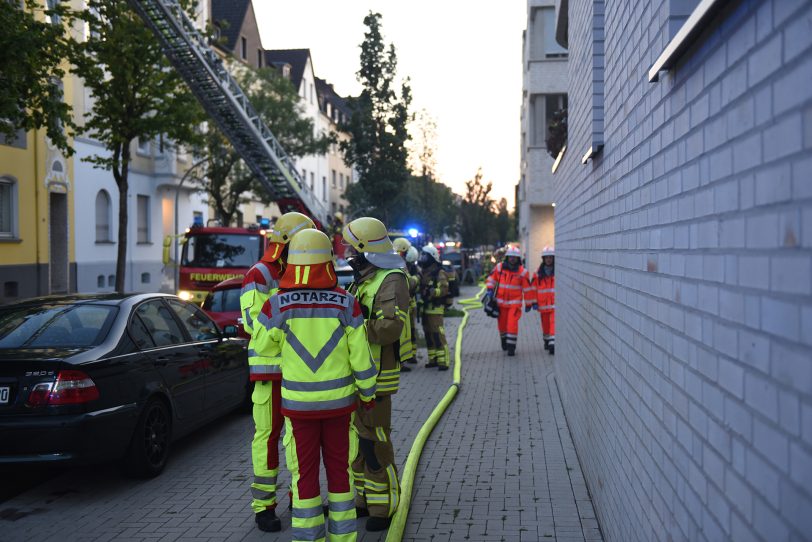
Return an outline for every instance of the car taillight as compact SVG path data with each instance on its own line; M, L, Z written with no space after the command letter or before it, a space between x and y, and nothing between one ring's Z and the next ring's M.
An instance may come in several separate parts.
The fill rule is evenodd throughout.
M99 398L98 389L92 379L85 372L73 370L59 371L55 383L40 383L34 386L29 396L27 404L34 407L38 406L79 404L89 402Z

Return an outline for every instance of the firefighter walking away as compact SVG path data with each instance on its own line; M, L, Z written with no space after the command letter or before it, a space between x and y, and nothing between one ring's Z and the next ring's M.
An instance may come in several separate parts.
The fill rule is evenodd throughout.
M523 300L525 305L525 313L537 307L536 293L532 287L529 273L521 264L521 254L517 246L508 246L505 252L504 260L496 265L486 281L486 298L496 300L499 309L498 324L502 350L507 352L507 356L515 356L518 333L518 328Z
M279 351L283 376L281 391L281 411L285 418L285 446L287 466L291 473L293 498L292 521L292 539L296 541L323 541L327 537L333 541L350 542L356 540L356 515L351 464L358 451L357 434L352 424L357 410L365 411L374 405L377 371L372 360L364 329L361 307L355 298L337 285L331 241L323 232L311 229L296 234L291 241L287 267L280 281L280 289L263 306L257 322L265 334L256 338L267 343L264 349ZM319 483L320 455L326 472L328 496L328 520L326 529Z
M534 278L534 283L536 288L538 309L540 313L542 330L545 349L551 354L554 354L555 346L555 281L554 264L555 256L553 247L545 247L542 252L542 261Z

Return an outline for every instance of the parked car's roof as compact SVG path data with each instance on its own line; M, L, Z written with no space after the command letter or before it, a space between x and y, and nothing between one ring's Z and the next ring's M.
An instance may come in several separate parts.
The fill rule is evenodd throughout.
M154 297L176 297L168 294L146 293L102 293L98 294L80 294L58 295L44 296L25 299L1 305L0 308L21 307L33 305L42 305L47 304L56 305L61 304L65 305L76 304L96 304L119 305L129 300L136 301L147 298Z

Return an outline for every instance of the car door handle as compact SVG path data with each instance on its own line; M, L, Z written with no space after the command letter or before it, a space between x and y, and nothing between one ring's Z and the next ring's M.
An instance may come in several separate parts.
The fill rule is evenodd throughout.
M154 359L154 365L159 366L166 366L170 359L169 356L159 356L155 358Z

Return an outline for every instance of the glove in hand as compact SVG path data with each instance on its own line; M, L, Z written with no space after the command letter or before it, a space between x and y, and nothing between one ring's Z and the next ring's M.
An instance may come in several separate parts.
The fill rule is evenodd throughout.
M533 308L532 306L525 306L525 311L523 312L527 313L530 312Z

